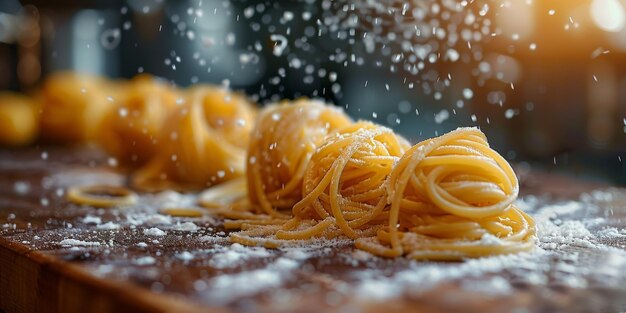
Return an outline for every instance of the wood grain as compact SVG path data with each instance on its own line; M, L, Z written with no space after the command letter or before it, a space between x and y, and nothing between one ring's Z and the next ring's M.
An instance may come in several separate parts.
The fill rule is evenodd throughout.
M128 283L100 279L90 274L81 266L66 262L37 251L31 251L22 245L0 238L0 287L0 307L7 312L95 312L99 313L112 312L189 312L206 311L200 307L166 295L158 295Z

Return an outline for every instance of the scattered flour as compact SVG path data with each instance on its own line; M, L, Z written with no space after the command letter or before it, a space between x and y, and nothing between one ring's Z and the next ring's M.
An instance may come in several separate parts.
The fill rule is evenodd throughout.
M65 239L61 241L60 240L59 244L64 247L81 246L100 246L100 242L92 242L79 240L73 239Z
M364 273L362 281L356 286L356 296L363 299L377 300L381 300L397 296L404 290L408 290L414 293L430 289L443 282L451 281L466 277L479 277L485 274L498 272L509 267L514 267L519 264L527 263L535 256L531 253L522 253L520 254L497 256L468 260L461 264L433 264L413 263L412 268L398 272L390 277L385 277L376 272L372 273Z
M102 224L97 225L96 228L100 230L115 230L120 228L120 225L116 223L109 221L108 223Z
M182 223L178 223L171 228L173 230L178 231L195 232L197 231L199 227L195 224L191 222L186 222Z
M571 220L565 221L558 225L548 220L542 220L538 219L537 222L539 241L540 247L554 250L566 246L575 246L593 248L596 246L591 240L595 237L585 226L581 221Z
M168 225L172 224L172 219L170 216L159 214L136 213L134 214L128 214L126 218L129 223L133 225L146 225L150 226L163 225Z
M569 201L567 202L549 205L539 208L536 213L532 214L535 219L539 220L555 218L559 216L573 214L584 209L587 206L584 203L576 201ZM523 210L528 211L528 209L526 208Z
M221 252L215 253L212 257L209 263L212 267L219 269L235 267L243 263L247 260L253 258L263 258L270 257L271 253L267 249L260 247L246 247L240 244L236 243L227 247Z
M468 291L473 292L479 293L483 295L494 296L505 296L511 294L514 290L510 283L506 279L502 277L497 276L489 279L485 279L481 280L471 279L463 280L461 284L461 288Z
M597 236L601 238L607 239L618 238L625 238L626 236L626 229L621 230L621 231L616 228L612 227L607 227L597 232Z
M158 228L154 227L153 228L145 229L143 232L144 235L149 236L165 236L166 234L167 233L162 230Z
M253 295L269 288L279 287L289 276L290 271L298 267L300 263L294 260L280 257L263 269L254 270L235 274L224 274L211 279L208 284L210 288L211 292L208 296L216 302L225 303L241 297Z
M133 260L132 263L136 265L142 266L155 264L156 263L156 259L154 257L148 256L144 256L146 257L141 257Z
M176 254L176 258L185 261L189 261L194 259L194 255L188 251L183 251L183 252Z
M31 187L29 183L28 182L18 181L14 183L14 192L19 195L23 195L21 196L27 195L30 191Z
M479 293L488 296L506 296L515 290L507 278L489 274L507 272L517 280L536 285L559 284L574 288L586 287L594 281L594 277L602 277L603 283L619 286L626 280L626 252L602 244L599 239L626 238L626 230L608 226L607 221L610 215L598 215L599 203L613 199L610 192L593 192L582 196L580 201L569 201L546 205L541 199L531 196L519 199L518 206L531 214L537 223L537 244L539 248L530 252L466 260L462 263L420 262L411 262L406 269L391 274L383 269L359 269L352 273L356 285L344 292L353 293L359 299L373 301L389 299L405 292L418 293L428 291L444 283L457 282L463 290ZM260 247L248 247L237 244L229 244L227 233L199 236L198 241L216 245L210 251L208 264L217 270L224 269L225 273L209 279L202 279L194 282L194 287L200 291L207 290L207 297L218 303L227 303L236 299L280 287L293 276L293 270L299 267L301 262L313 257L320 257L335 251L332 247L351 246L351 240L323 241L285 247L275 250L270 250ZM170 216L157 213L157 209L147 203L163 207L171 205L179 206L190 201L189 196L173 192L166 192L145 198L137 210L127 210L125 223L137 226L144 225L151 228L144 229L143 234L147 236L160 237L168 235L165 230L196 232L201 228L195 223L180 221ZM359 250L351 250L343 255L356 266L362 263L380 262L380 258ZM113 222L102 223L102 218L88 214L81 222L88 224L96 224L97 229L117 229L122 226ZM600 250L607 251L606 258L600 266L581 262L589 254ZM58 243L64 247L99 246L99 242L89 242L72 239L66 239ZM267 265L231 274L227 270L243 266L253 259ZM185 262L200 258L195 251L183 251L173 255L177 259ZM157 260L150 255L132 260L133 265L143 266L155 264ZM502 245L502 240L487 233L481 238L481 242L492 245ZM141 242L135 245L139 248L146 248L148 244Z
M590 281L597 280L600 276L603 284L619 286L626 280L626 272L622 271L626 263L626 254L623 250L603 245L597 242L597 238L619 238L626 237L626 230L620 230L613 227L604 227L594 233L587 227L607 224L606 218L581 218L599 208L597 203L613 199L609 192L595 192L582 197L581 201L571 201L539 206L540 201L533 197L521 199L519 205L533 216L537 224L537 238L539 249L524 253L471 259L459 264L433 263L412 263L411 268L387 276L380 270L367 270L356 274L359 281L356 288L356 297L371 301L382 300L394 297L404 291L419 292L427 290L445 282L458 281L464 289L490 296L508 295L514 289L505 278L499 276L484 278L486 274L507 271L519 280L538 285L549 283L568 286L570 288L583 288L588 286ZM595 263L581 263L581 253L589 253L588 257L596 256L597 251L602 251L603 259ZM480 240L499 245L500 239L485 236Z
M183 207L194 206L197 201L197 197L192 194L182 194L171 190L166 191L153 195L143 196L141 201L151 207L159 208L174 207Z
M87 215L82 219L83 223L88 224L101 224L102 221L100 217L91 215Z

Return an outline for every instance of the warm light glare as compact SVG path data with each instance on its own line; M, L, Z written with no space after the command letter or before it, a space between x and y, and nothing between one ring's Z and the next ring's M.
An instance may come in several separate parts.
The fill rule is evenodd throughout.
M619 0L593 0L591 7L591 16L598 27L606 31L613 32L618 32L625 28L626 20L626 14L624 6Z
M499 7L499 13L497 16L497 23L501 28L504 36L511 38L513 40L523 40L529 38L533 33L535 25L535 14L533 6L526 1L522 0L515 0L511 1L508 1Z

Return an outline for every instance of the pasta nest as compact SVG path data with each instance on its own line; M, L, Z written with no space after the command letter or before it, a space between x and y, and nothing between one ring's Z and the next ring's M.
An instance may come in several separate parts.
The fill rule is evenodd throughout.
M303 190L304 198L293 207L293 216L302 219L331 219L339 228L342 234L350 238L360 237L357 230L386 219L386 181L393 168L394 164L408 147L408 143L389 129L369 122L358 122L329 135L311 158L303 179Z
M256 112L255 107L242 96L223 89L207 86L197 86L185 92L185 103L178 106L167 119L159 138L159 149L147 165L138 170L133 179L134 185L145 190L177 189L181 190L200 189L225 182L244 175L245 151Z
M73 143L89 141L95 138L99 130L102 126L104 117L109 113L114 106L106 99L112 96L109 91L109 86L108 82L98 77L85 74L65 72L54 74L47 78L38 94L37 99L40 103L41 111L39 115L40 133L41 137L46 140L59 143Z
M231 234L231 241L249 245L263 245L271 247L292 244L294 240L310 240L343 236L354 239L366 236L372 236L388 219L386 192L386 182L394 164L409 146L407 141L393 133L390 129L368 122L359 122L340 129L326 136L323 142L315 151L307 165L303 178L302 192L304 197L293 206L293 218L286 219L259 218L255 220L235 221L226 226L243 229L242 232Z
M258 212L277 217L288 217L286 213L278 210L288 210L302 198L302 183L305 171L310 160L317 147L322 143L326 135L340 128L351 124L352 120L339 109L317 101L302 99L291 103L287 102L268 106L261 111L251 135L247 161L247 175L248 197L251 205Z
M177 91L165 83L148 75L141 75L136 77L128 84L117 84L119 96L114 101L115 106L105 117L98 137L98 141L104 149L115 157L124 165L142 166L151 159L160 148L159 141L160 134L168 115L177 105L177 101L182 98Z
M380 230L375 238L362 238L356 241L357 247L380 255L393 257L405 254L414 259L436 259L453 260L469 257L508 253L527 250L534 246L534 221L513 204L519 193L518 180L509 163L490 147L484 134L476 128L461 128L442 136L421 142L407 151L390 174L387 192L390 209L387 229Z

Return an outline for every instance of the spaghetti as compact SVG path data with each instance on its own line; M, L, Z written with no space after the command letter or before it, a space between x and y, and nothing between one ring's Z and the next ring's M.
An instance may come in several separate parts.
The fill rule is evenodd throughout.
M273 217L266 214L233 214L226 217L234 219L225 223L226 227L242 230L231 234L231 241L246 245L263 245L267 247L277 247L299 241L344 236L355 240L356 247L379 256L390 257L405 256L412 259L451 260L527 251L534 247L535 227L533 219L514 205L519 189L517 178L510 166L499 154L490 148L483 133L476 128L462 128L437 138L424 141L408 149L404 140L395 136L390 130L370 123L359 122L329 135L312 157L303 176L303 198L293 206L293 215L290 219Z
M5 91L0 93L0 145L13 146L24 146L33 142L37 136L39 120L39 107L36 102L26 96L15 93Z
M109 111L105 117L99 132L98 141L105 150L114 156L122 163L128 165L143 165L154 156L159 149L159 137L165 121L169 113L177 106L177 102L180 97L170 86L148 75L141 75L136 77L128 84L119 84L119 93L118 99L113 98L114 109Z
M302 189L303 198L292 207L293 219L280 221L280 220L265 218L240 223L232 222L226 226L240 227L246 230L230 235L233 241L246 244L273 246L283 244L288 244L290 240L309 240L317 238L334 238L341 235L354 239L373 235L387 219L386 181L395 163L409 146L406 140L394 134L390 129L367 122L359 122L338 130L326 136L325 140L312 156L304 173Z
M205 188L244 175L245 150L256 111L252 105L242 96L223 89L206 86L197 86L185 92L186 103L176 108L169 116L159 139L159 147L154 157L133 176L133 185L141 189L150 191L168 189L188 190Z
M39 93L38 99L41 104L40 125L40 134L44 140L65 143L74 143L92 140L102 125L104 116L114 107L107 99L107 94L102 90L107 88L107 83L100 78L84 74L65 72L51 75L44 83Z
M247 245L278 246L344 236L353 240L357 248L385 257L405 256L412 259L451 260L527 251L535 246L535 224L532 218L514 205L520 190L518 180L510 165L490 147L484 134L476 128L461 128L439 137L423 141L412 147L389 129L369 122L354 122L339 109L311 100L302 100L268 106L256 116L256 109L243 97L219 88L196 86L182 94L167 85L148 76L138 76L128 85L111 83L89 76L65 73L55 75L46 82L41 92L41 133L45 138L66 142L82 142L97 137L104 148L126 165L142 166L132 177L133 186L146 190L209 188L200 195L199 204L226 218L224 228L240 230L230 234L231 241ZM133 204L138 199L135 193L123 187L99 186L78 186L68 190L68 199L76 203L102 207ZM22 99L8 97L14 105L0 105L0 120L6 115L12 124L0 124L0 140L10 142L3 137L6 132L19 143L32 140L35 127L15 128L17 119L37 123L32 115L35 105L17 106ZM165 213L178 216L201 216L201 212L191 208L164 208Z
M463 258L510 253L528 250L534 247L535 227L533 219L513 205L519 191L518 180L509 164L496 152L490 148L483 133L475 128L461 128L439 137L421 142L407 151L390 175L387 190L390 207L387 229L380 230L374 238L361 238L356 241L356 247L382 256L393 257L405 254L414 259L458 260Z
M159 211L163 214L164 214L176 217L185 217L196 218L201 217L203 216L205 212L203 210L195 208L189 207L167 207L162 209Z
M246 174L250 205L256 208L257 212L276 217L285 218L289 216L278 210L288 210L302 198L302 182L305 170L311 157L326 135L337 129L351 124L352 120L339 109L325 105L320 102L301 99L290 104L285 103L269 106L260 113L251 137L248 153Z
M136 193L122 186L96 185L90 186L74 186L68 189L67 195L67 199L77 204L83 205L87 205L102 208L131 205L137 203L138 197Z

